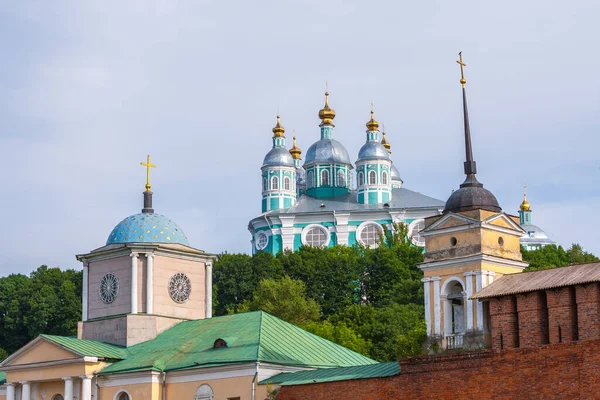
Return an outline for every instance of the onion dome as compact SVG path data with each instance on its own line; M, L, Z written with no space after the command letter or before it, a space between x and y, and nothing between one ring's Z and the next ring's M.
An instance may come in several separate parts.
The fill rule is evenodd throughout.
M375 120L374 119L374 111L375 110L371 109L371 116L370 120L366 123L366 126L369 131L377 131L379 126L379 123Z
M526 194L526 185L524 188L524 197L523 201L520 206L520 210L523 211L530 211L531 209L530 203L527 201Z
M293 138L293 145L289 152L292 156L294 159L299 160L301 159L301 154L302 152L300 148L298 146L297 148L296 137L295 135Z
M272 129L272 131L274 135L273 137L285 137L284 134L285 130L280 121L280 117L281 116L277 115L277 122L276 126Z
M286 166L293 167L295 166L294 159L287 149L281 146L278 146L273 148L268 152L263 161L263 166Z
M384 130L382 132L382 139L381 143L384 148L390 153L391 153L391 146L389 142L387 142L386 138L386 134Z
M162 215L153 213L141 213L129 216L117 224L109 235L106 244L137 243L160 243L179 244L189 246L188 240L185 234L174 221Z
M330 108L328 101L329 92L325 92L325 104L323 108L319 111L319 117L322 121L321 125L333 125L333 119L335 118L336 114L334 110Z
M305 165L316 162L333 163L351 164L350 158L346 149L341 143L333 139L322 138L309 147L306 154Z
M390 176L392 181L398 181L402 182L399 171L393 163L391 166L390 172Z
M387 150L380 142L374 141L368 141L360 148L358 156L359 160L369 160L380 159L389 160L390 158L389 152Z

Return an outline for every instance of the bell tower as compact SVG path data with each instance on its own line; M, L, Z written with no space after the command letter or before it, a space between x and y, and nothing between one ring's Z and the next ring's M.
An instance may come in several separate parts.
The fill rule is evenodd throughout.
M421 233L425 240L424 262L418 267L424 272L425 313L428 336L447 350L489 343L488 313L483 302L470 299L473 295L501 275L521 272L528 264L522 261L520 250L520 238L523 233L518 218L502 212L496 197L476 179L477 168L473 155L467 105L464 72L465 65L459 52L463 105L466 160L464 164L465 182L448 198L442 215L425 219L425 228Z

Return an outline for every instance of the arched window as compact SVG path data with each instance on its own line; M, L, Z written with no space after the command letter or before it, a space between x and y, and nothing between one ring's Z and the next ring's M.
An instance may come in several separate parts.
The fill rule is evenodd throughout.
M268 187L267 189L267 179L265 178L263 178L263 191L267 191Z
M289 177L285 177L284 180L284 189L286 190L290 190L290 181Z
M61 394L57 394L55 395L50 399L53 400L64 400L64 398Z
M329 171L325 170L324 169L321 173L321 186L328 186L329 184Z
M213 400L214 398L214 393L211 387L207 384L203 384L197 389L196 394L194 398L194 400Z
M122 391L124 392L119 393L115 396L115 400L131 400L131 396L126 392Z
M307 172L307 187L309 188L314 187L314 174L312 170Z
M364 185L364 175L361 171L358 175L358 185L360 186Z
M278 190L279 186L278 177L274 176L276 177L272 177L271 184L271 189L274 190Z
M375 222L363 222L357 229L357 240L362 244L369 247L376 247L378 246L383 233L383 230L381 226Z
M320 225L308 225L304 230L301 238L304 245L316 247L321 247L329 245L330 237L329 233L326 228Z
M383 185L387 185L388 183L388 177L387 172L383 172L382 175L382 183Z
M343 170L339 170L338 173L338 186L346 187L346 176L344 171Z
M370 171L369 174L369 184L371 184L372 185L377 183L376 179L376 175L375 171Z

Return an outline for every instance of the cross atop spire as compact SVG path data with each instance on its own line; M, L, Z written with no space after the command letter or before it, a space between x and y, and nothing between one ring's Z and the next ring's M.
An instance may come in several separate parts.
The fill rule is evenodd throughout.
M142 162L140 162L141 165L146 167L147 171L147 181L145 187L147 192L150 192L151 187L150 180L150 168L156 168L156 165L151 163L150 160L150 155L147 155L147 159L146 163Z
M147 182L145 186L146 190L143 192L144 196L144 207L142 210L143 213L153 213L154 211L152 207L152 194L150 180L150 168L156 168L156 165L150 162L150 155L148 155L146 163L142 162L140 164L146 167L147 171Z
M461 78L460 82L463 88L465 88L466 80L464 76L464 67L466 67L466 65L463 61L462 56L462 52L459 52L459 59L457 62L460 66L461 74Z

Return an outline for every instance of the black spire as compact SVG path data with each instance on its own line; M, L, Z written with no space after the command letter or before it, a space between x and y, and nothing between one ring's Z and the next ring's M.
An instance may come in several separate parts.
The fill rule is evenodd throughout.
M141 162L140 164L146 167L147 171L147 181L145 186L146 190L143 192L144 196L144 208L142 209L142 213L154 213L152 206L152 198L153 192L149 189L151 189L150 178L150 168L156 168L156 165L150 162L150 155L147 155L147 162Z

